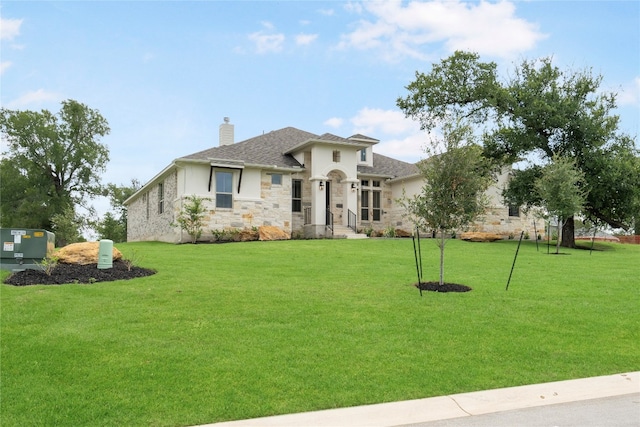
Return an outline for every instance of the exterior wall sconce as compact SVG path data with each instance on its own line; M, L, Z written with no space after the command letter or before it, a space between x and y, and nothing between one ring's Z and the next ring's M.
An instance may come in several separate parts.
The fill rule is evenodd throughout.
M354 191L356 190L356 185L355 183L351 183L351 190Z
M324 189L324 183L325 182L321 181L319 183L319 189L322 190Z

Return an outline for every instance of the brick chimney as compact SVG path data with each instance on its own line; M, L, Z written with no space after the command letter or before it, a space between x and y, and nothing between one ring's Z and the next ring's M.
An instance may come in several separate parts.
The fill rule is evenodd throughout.
M234 144L234 125L229 123L229 117L224 117L224 123L219 126L219 146L230 145Z

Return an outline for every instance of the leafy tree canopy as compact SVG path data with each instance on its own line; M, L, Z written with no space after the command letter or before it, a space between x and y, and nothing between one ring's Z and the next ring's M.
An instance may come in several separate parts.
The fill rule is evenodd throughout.
M419 229L439 231L440 263L440 285L444 284L444 249L447 233L465 228L484 212L488 204L485 193L492 181L492 165L482 156L482 148L475 143L471 127L467 125L445 125L443 136L444 149L438 153L439 141L432 141L431 156L418 164L425 182L421 193L410 199L403 200L412 219Z
M445 123L463 118L482 128L485 155L506 164L525 159L530 165L514 175L514 186L507 189L504 195L507 201L532 206L540 204L539 194L531 190L540 172L539 167L556 155L573 159L578 169L584 173L584 188L588 194L582 212L586 217L604 222L615 228L628 228L637 212L640 195L640 174L637 167L638 152L631 137L618 132L619 118L611 112L616 106L616 94L599 91L603 76L593 76L590 70L575 72L564 72L553 65L551 58L522 62L512 77L505 81L499 81L495 62L481 62L477 53L457 52L434 66L429 74L416 73L416 80L407 86L409 94L398 99L397 104L408 116L420 121L422 128L429 131ZM571 232L566 245L573 246L573 223L571 219Z
M100 178L109 159L108 147L98 141L109 132L108 122L98 112L74 100L62 101L61 110L56 115L44 109L40 112L0 109L0 133L8 149L2 162L3 194L1 205L2 217L0 221L3 226L23 226L27 224L39 228L51 228L51 217L77 205L90 209L87 201L101 193Z

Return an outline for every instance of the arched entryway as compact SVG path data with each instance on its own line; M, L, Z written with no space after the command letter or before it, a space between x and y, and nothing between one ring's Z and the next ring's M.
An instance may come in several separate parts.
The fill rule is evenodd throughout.
M333 218L333 224L349 226L349 216L353 217L358 212L357 201L357 184L355 179L349 179L341 170L332 170L327 175L325 202L327 212L327 225L329 225L329 218Z

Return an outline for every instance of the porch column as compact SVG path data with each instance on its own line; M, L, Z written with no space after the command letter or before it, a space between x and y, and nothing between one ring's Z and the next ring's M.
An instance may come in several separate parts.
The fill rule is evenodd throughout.
M311 224L317 228L317 230L324 230L326 219L326 177L314 177L310 178L312 199L311 214Z
M360 217L359 216L358 201L358 192L359 180L355 179L347 179L343 181L343 200L344 206L342 222L344 226L348 226L348 211L350 210L356 214L356 218Z

